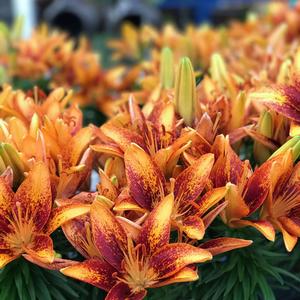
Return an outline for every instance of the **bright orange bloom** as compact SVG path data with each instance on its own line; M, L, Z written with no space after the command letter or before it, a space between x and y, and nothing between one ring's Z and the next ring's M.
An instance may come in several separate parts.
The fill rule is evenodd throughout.
M189 281L198 279L197 273L191 268L185 269L191 264L203 262L212 258L209 251L194 247L187 244L183 244L179 243L169 244L170 224L170 217L173 205L173 196L169 195L152 211L142 228L136 245L131 239L127 237L126 233L114 215L104 206L97 201L92 204L91 211L91 221L94 240L95 245L105 260L93 258L82 263L62 269L63 273L74 278L88 282L110 292L105 299L142 299L146 296L146 288L160 286L180 281ZM182 274L183 270L188 277L183 278Z
M298 78L294 80L293 79L293 83L288 85L275 85L269 88L264 88L255 93L251 94L251 97L264 103L267 107L281 115L290 120L290 136L299 135L300 113L300 108L299 110L300 103L299 99L300 91L300 83Z
M93 159L92 151L88 148L93 138L93 134L94 130L90 127L82 128L83 117L82 113L76 105L65 108L70 99L72 93L70 92L65 95L64 89L60 88L55 90L48 96L44 95L40 90L34 89L35 98L27 97L21 92L13 92L10 87L6 87L4 91L0 94L0 101L3 105L2 114L6 121L1 123L0 134L1 141L12 144L19 153L26 170L30 169L36 161L44 161L49 167L51 178L57 187L57 197L67 197L73 195L76 191L86 180L91 170Z
M127 232L121 224L120 219L116 218L108 208L97 200L93 202L91 209L91 226L94 245L97 251L93 253L93 257L81 263L64 268L60 271L66 275L86 282L108 291L106 299L143 299L146 295L147 288L154 288L177 282L196 281L198 276L193 264L203 262L213 258L208 250L218 253L237 247L249 246L249 241L232 239L232 248L221 247L225 241L221 239L214 242L203 244L203 248L208 248L206 250L183 243L169 243L171 224L171 217L174 201L174 196L170 194L157 204L147 218L142 227L136 226L138 233L134 238L125 234ZM237 246L236 241L240 242Z
M77 92L74 93L73 102L85 105L90 103L101 102L103 92L103 76L100 64L99 55L91 51L89 43L84 37L79 40L79 44L74 50L73 48L65 63L60 67L59 71L55 72L51 82L51 88L62 87L69 89L73 89Z
M129 210L134 208L138 211L150 211L155 207L157 203L169 190L174 190L174 205L171 218L173 226L181 233L186 234L189 238L196 239L202 239L205 233L205 229L220 212L227 203L219 203L224 197L227 191L226 186L213 189L201 196L204 189L209 182L208 179L214 162L214 158L213 154L207 154L202 156L191 166L179 173L174 182L168 188L165 178L156 164L145 151L135 144L130 145L124 155L126 175L129 191L129 198L117 200L114 210L118 211L122 210ZM214 208L209 214L205 215L213 206Z
M0 94L0 105L1 111L0 116L4 119L12 117L16 117L27 126L31 123L34 114L42 118L46 116L52 120L54 120L61 117L63 113L66 109L67 104L69 103L72 96L72 91L67 92L62 88L58 88L53 91L47 96L40 90L36 88L33 91L33 95L31 92L27 94L19 90L15 91L9 86L5 85L3 90Z
M252 226L258 230L268 239L273 241L275 238L275 232L270 222L266 220L255 221L242 219L249 216L259 208L260 208L266 199L271 185L271 179L274 161L270 159L252 172L249 161L241 161L240 159L230 146L228 140L223 136L218 136L214 145L213 149L217 159L211 175L212 182L215 187L223 186L227 184L228 188L225 198L228 204L220 215L225 223L233 227Z
M282 232L284 242L287 250L291 252L300 236L300 162L293 166L293 159L291 151L289 151L272 159L275 162L270 189L269 196L263 208L262 214L262 218L271 222L275 228Z
M128 106L128 113L119 114L100 127L99 133L100 143L91 147L95 151L105 154L109 157L119 157L123 158L124 154L130 143L135 143L146 151L158 165L164 174L168 177L172 176L175 167L181 155L191 144L193 137L197 134L195 130L188 128L181 129L181 122L176 119L175 109L174 104L170 101L157 101L150 111L146 113L141 111L131 96Z
M37 79L49 75L53 71L52 68L61 66L65 63L73 48L73 42L68 39L66 34L55 31L50 32L45 24L36 29L29 40L19 40L15 45L13 45L17 52L15 65L12 71L13 75L24 78L32 78Z
M40 162L36 164L18 189L16 193L13 192L8 182L2 177L0 177L0 208L1 212L0 221L0 268L2 268L8 263L23 254L27 254L28 260L50 264L54 262L54 256L53 243L49 235L65 222L73 218L88 212L91 206L87 205L70 205L57 208L53 208L52 194L48 169L45 164Z

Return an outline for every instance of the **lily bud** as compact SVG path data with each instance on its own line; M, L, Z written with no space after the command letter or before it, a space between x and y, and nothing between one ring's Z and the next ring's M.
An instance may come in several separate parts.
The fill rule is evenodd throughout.
M14 183L14 187L18 186L18 185L24 178L24 165L18 153L12 145L5 143L1 143L0 146L0 158L1 156L0 167L2 173L3 168L6 169L7 167L11 167L13 171Z
M300 155L300 136L295 136L289 140L273 153L270 157L271 158L272 158L282 153L284 153L290 149L292 149L292 152L294 161L296 161Z
M164 47L161 52L160 61L160 80L162 88L167 89L172 88L174 83L174 62L173 53L171 49L167 47Z
M210 70L212 78L219 86L219 87L222 91L223 92L229 92L230 97L233 97L237 94L236 89L232 81L232 79L228 72L226 65L223 58L222 57L219 53L214 53L211 57L211 66Z
M288 84L289 81L291 77L291 69L292 63L290 59L287 59L281 64L280 69L277 78L277 80L276 80L278 84Z
M176 76L175 89L175 104L177 113L182 117L187 125L191 126L194 119L195 112L196 92L196 88L195 77L193 67L189 58L187 57L182 58L178 68Z
M267 111L264 111L260 116L260 118L258 124L258 132L264 136L268 138L271 138L273 134L273 121L271 113ZM270 156L272 153L270 149L264 145L263 145L257 141L255 141L254 144L254 156L256 160L257 161L261 164L267 160Z
M234 101L232 101L232 117L230 121L230 125L229 126L231 130L233 130L237 128L242 127L244 122L245 110L247 99L246 95L244 91L241 91L238 95Z

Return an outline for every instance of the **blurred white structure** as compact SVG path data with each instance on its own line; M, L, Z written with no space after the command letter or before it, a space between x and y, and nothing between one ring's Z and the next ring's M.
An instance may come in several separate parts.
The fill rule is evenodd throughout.
M12 7L14 18L20 17L20 16L24 18L23 30L22 35L25 38L29 37L32 31L36 24L36 13L35 0L12 0Z

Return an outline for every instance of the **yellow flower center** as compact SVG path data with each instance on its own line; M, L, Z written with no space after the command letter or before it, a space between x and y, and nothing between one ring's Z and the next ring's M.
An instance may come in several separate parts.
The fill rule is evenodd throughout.
M102 257L102 256L94 244L91 231L91 226L90 222L85 221L87 222L84 223L85 227L85 236L83 236L80 234L77 235L78 244L80 244L83 250L87 253L89 257Z
M16 202L17 212L13 211L11 218L7 217L8 220L12 229L12 232L6 235L4 239L10 246L15 253L23 253L24 247L30 244L33 236L34 226L32 218L28 218L27 211L24 217L22 217L22 213L21 202Z
M157 281L157 275L153 269L149 265L149 256L146 255L146 250L144 245L139 245L136 247L134 247L132 241L129 241L128 245L128 252L125 254L124 252L123 269L122 276L116 277L121 281L127 284L133 293L137 293L142 291L154 285Z
M287 190L276 198L273 205L273 217L277 218L281 216L286 216L293 209L300 209L300 197L298 189L295 187L292 188Z

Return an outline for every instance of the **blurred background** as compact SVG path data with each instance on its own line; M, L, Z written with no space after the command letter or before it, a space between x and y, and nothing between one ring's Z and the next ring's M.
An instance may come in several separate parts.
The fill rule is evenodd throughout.
M209 22L215 24L226 23L230 18L243 19L249 10L260 10L267 1L261 0L147 0L112 0L108 1L100 0L0 0L0 20L10 24L16 16L25 16L25 22L23 36L29 36L34 26L42 22L45 22L52 26L68 31L71 35L76 36L84 32L89 35L97 33L104 33L115 34L124 21L128 21L137 26L144 24L151 24L158 27L167 22L171 22L175 24L180 28L189 23L197 24L203 22ZM288 1L292 4L296 1Z

